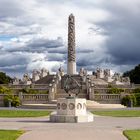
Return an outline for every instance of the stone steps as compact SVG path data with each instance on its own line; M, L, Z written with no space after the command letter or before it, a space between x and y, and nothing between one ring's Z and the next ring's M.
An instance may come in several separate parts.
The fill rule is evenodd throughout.
M60 93L56 95L56 99L60 98L64 98L68 97L68 94L66 93L61 93L60 95ZM81 93L77 96L80 98L86 98L87 95L85 93Z
M23 104L23 105L18 108L29 109L56 109L56 104Z
M126 106L119 104L101 104L95 101L93 101L87 100L87 104L88 108L126 108Z
M100 109L114 109L117 108L115 109L120 108L126 108L126 107L120 104L101 104L97 102L93 101L87 100L87 108L91 110L93 109L97 109L95 108ZM50 103L46 104L24 104L21 106L20 107L20 108L33 109L56 109L56 102L58 101L55 100Z

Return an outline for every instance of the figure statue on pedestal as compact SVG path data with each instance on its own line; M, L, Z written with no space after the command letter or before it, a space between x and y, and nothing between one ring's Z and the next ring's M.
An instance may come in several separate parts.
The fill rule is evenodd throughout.
M106 69L105 71L104 69L104 76L106 77L110 77L111 75L110 69Z
M29 81L30 79L30 75L29 77L28 73L25 73L23 76L23 81Z
M13 85L16 85L20 84L20 79L19 79L16 77L14 77L13 80Z
M81 76L86 76L87 75L87 71L83 68L81 68L79 74Z
M24 84L30 85L32 83L31 80L31 79L28 73L26 73L23 75L23 79L22 80Z
M64 76L64 71L60 65L60 69L59 67L58 72L60 75L60 76Z
M42 78L48 75L48 73L49 73L47 69L43 68L44 69L41 69L40 77Z
M32 75L32 81L34 82L40 79L41 76L40 71L36 70L33 70Z
M115 81L121 81L121 78L120 73L116 73L116 71L113 77Z

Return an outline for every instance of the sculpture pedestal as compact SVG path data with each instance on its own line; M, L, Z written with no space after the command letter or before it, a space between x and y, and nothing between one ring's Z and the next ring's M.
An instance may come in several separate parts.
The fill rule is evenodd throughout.
M92 122L93 120L93 114L89 112L86 111L86 99L74 98L59 98L57 102L57 111L56 113L52 113L50 117L50 121L53 122L64 122L62 123L66 122L69 123L86 122Z

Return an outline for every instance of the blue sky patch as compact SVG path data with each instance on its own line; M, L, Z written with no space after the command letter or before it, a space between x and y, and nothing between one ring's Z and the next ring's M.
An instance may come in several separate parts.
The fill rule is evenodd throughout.
M0 41L8 41L12 38L14 38L14 36L4 35L0 35Z

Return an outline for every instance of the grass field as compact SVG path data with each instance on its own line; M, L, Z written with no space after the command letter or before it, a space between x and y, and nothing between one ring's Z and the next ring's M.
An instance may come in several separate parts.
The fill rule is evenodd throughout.
M123 133L128 139L129 140L140 140L140 130L125 130Z
M50 113L50 111L36 111L22 110L0 110L0 117L33 117L48 116Z
M12 130L0 130L0 140L15 140L21 135L25 132L24 131Z
M104 116L120 117L140 117L140 110L114 110L112 111L92 111L93 114Z

